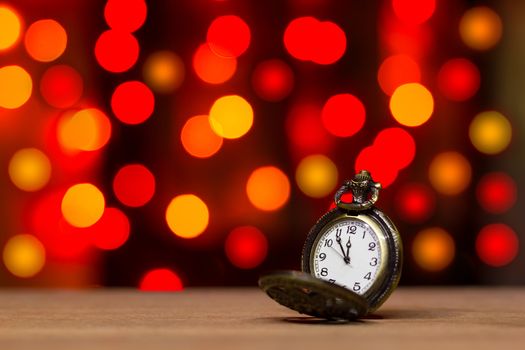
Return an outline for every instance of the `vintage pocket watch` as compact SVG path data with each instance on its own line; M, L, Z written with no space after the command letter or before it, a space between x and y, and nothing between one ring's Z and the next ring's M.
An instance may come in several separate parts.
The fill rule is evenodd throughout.
M356 174L352 180L345 182L335 195L335 208L321 217L308 233L302 254L302 272L288 271L274 273L260 278L259 284L267 294L278 302L299 312L319 317L351 319L364 316L380 307L396 287L400 279L402 264L402 243L397 229L387 216L374 205L378 198L381 185L373 180L369 172L364 170ZM341 197L349 191L352 195L352 202L344 202Z

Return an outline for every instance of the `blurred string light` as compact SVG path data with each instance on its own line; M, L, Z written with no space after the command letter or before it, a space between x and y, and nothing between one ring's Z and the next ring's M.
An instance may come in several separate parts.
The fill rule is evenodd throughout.
M0 108L15 109L20 107L26 103L31 96L33 86L31 77L25 69L16 65L11 65L0 68Z
M300 17L293 20L287 25L284 35L284 44L286 49L290 55L299 60L308 61L323 65L332 64L338 61L345 54L347 42L345 32L336 24L330 21L320 21L313 17Z
M128 240L130 233L130 223L128 218L120 209L108 207L104 211L103 215L101 217L94 225L90 227L91 242L96 247L103 250L113 250L119 248Z
M229 80L235 74L237 67L237 61L235 57L226 57L220 56L213 52L207 44L202 44L197 49L193 57L193 67L198 77L203 81L210 84L221 84Z
M495 46L500 40L502 33L502 23L500 17L491 9L485 6L477 6L466 11L461 18L459 26L459 33L464 43L472 49L481 50L487 50Z
M515 203L517 199L517 186L514 180L508 175L502 172L493 172L484 175L480 180L476 188L476 196L481 207L487 212L497 214L503 213L510 209Z
M26 50L31 57L36 60L42 62L49 62L55 60L62 55L66 48L67 44L67 34L64 28L57 22L51 19L44 19L35 22L30 25L25 34L24 43Z
M321 120L321 107L312 103L298 103L292 107L287 117L285 124L287 135L293 150L298 150L300 154L326 153L332 149L333 141L329 134L324 127Z
M170 51L158 51L148 56L143 67L143 74L144 80L149 87L156 92L167 94L173 92L181 86L185 76L185 67L181 57Z
M337 185L338 181L338 171L336 166L331 159L323 155L310 155L301 160L296 170L296 182L301 191L310 197L319 198L325 197L333 191Z
M404 220L411 223L420 223L430 219L434 212L436 204L436 197L432 189L426 185L418 183L408 183L399 188L395 198L396 205L394 207L400 217Z
M165 217L168 226L173 233L179 237L188 239L197 237L203 233L207 227L209 222L209 213L208 208L204 202L200 198L193 194L184 194L175 197L170 202L166 210Z
M80 74L73 68L67 65L56 65L47 69L44 73L40 81L40 92L45 101L51 106L53 107L62 109L71 107L77 103L83 94L83 80Z
M264 100L272 102L280 101L287 97L293 89L294 85L294 75L292 69L284 61L277 59L271 59L259 63L253 72L252 77L252 86L257 95Z
M436 0L392 0L392 5L394 12L399 20L407 24L412 25L418 25L422 24L428 20L433 14L435 10L436 4Z
M243 226L233 229L227 236L225 243L225 253L230 262L235 266L242 269L251 269L257 267L263 262L267 255L268 247L268 243L266 237L258 228L251 226Z
M395 90L390 99L390 110L396 121L405 126L414 127L419 126L427 122L433 113L434 105L434 101L430 92L422 85L418 83L409 83L400 86Z
M104 196L98 188L92 184L88 183L81 183L71 186L65 193L61 203L61 211L65 220L74 227L84 228L94 225L103 215L105 207L105 201Z
M113 179L113 190L118 200L125 205L131 207L139 207L148 203L154 195L156 186L155 177L148 168L141 164L129 164L120 168Z
M200 115L189 118L181 129L181 134L180 136L181 142L184 148L191 156L199 158L209 158L218 152L222 146L223 142L223 138L215 133L210 126L209 117L206 115Z
M476 251L481 261L490 266L495 267L501 267L510 264L516 257L518 253L519 242L517 234L507 225L500 223L493 224L489 224L481 229L476 239Z
M166 268L158 268L149 271L144 275L139 283L139 289L143 291L150 291L148 292L156 291L160 292L169 291L180 291L184 289L183 284L179 276L175 272L170 269Z
M20 36L21 30L21 21L17 13L10 8L2 4L0 7L0 51L5 50L10 48L16 44Z
M512 137L512 128L510 122L501 113L494 111L486 111L475 116L470 125L469 130L469 136L472 143L477 150L486 154L492 155L500 153L508 147Z
M250 104L243 98L237 95L229 95L218 98L213 104L209 113L209 120L211 127L216 134L224 138L231 139L239 138L246 134L251 129L253 122L253 110Z
M228 15L215 18L210 25L207 32L207 43L212 51L218 55L224 57L238 57L244 53L249 47L251 38L250 28L240 17L233 15Z
M107 116L101 111L95 108L88 108L74 112L64 113L61 117L57 125L57 135L59 143L65 150L72 151L94 151L99 149L106 145L110 138L112 129L111 124Z
M439 192L446 195L456 195L462 192L467 188L471 181L472 169L470 164L466 158L460 153L453 151L449 151L440 153L434 157L430 164L428 174L430 182L435 189Z
M455 58L449 60L443 64L438 73L437 79L438 87L443 95L447 98L454 101L464 101L475 95L480 86L480 73L477 67L470 61L464 58Z
M337 137L350 137L357 133L364 125L366 117L366 112L363 103L355 96L351 94L345 93L331 96L325 103L322 109L321 118L324 126L328 132Z
M41 242L37 238L32 235L26 234L20 234L14 236L8 240L4 247L3 254L3 260L6 267L12 274L18 277L25 278L32 277L42 270L46 259L45 249Z
M145 21L147 16L147 6L145 0L108 0L104 9L104 17L107 23L110 28L124 31L132 33L141 27Z
M138 58L140 49L137 39L130 33L118 30L111 30L104 31L97 39L95 46L95 57L100 66L106 70L113 73L122 73L134 66Z
M415 261L419 266L425 270L434 272L442 270L449 266L453 260L455 255L455 244L453 239L449 233L443 229L438 227L432 227L420 231L415 237L412 246L412 254Z
M257 208L264 211L274 211L280 208L287 203L290 195L290 183L285 173L275 166L265 166L255 169L250 175L246 184L246 191L249 201Z
M377 76L378 82L383 92L389 96L400 86L409 83L419 83L421 80L421 72L418 63L408 55L402 54L398 54L387 57L381 64Z
M8 170L11 181L20 189L31 192L40 190L50 181L52 167L49 158L41 150L34 148L24 148L15 153L10 160Z
M114 91L111 98L111 108L116 117L122 122L126 124L136 125L145 122L150 117L154 110L155 102L154 96L150 89L143 83L139 81L127 81L117 86Z

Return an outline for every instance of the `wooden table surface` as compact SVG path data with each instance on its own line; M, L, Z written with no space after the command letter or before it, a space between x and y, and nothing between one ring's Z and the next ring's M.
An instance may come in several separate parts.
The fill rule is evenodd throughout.
M32 349L44 350L111 349L119 348L149 350L158 349L280 349L353 350L386 348L397 349L525 349L525 289L513 288L399 288L375 316L362 321L342 324L322 322L302 316L275 303L258 289L192 289L176 293L145 293L129 290L56 291L46 290L0 290L0 350Z

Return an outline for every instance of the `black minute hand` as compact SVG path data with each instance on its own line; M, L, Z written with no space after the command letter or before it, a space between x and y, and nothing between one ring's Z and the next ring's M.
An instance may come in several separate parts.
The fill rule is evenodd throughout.
M349 254L349 250L351 246L351 238L349 235L348 240L348 242L346 244L346 248L347 248L345 256L345 262L346 260L348 264L350 260Z

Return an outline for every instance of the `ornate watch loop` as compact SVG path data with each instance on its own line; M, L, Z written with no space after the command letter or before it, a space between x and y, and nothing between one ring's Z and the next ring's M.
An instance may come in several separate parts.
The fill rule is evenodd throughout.
M356 174L352 180L346 181L336 193L335 196L335 202L338 208L350 211L362 211L371 208L378 199L381 186L380 182L374 182L369 172L365 170L361 170L358 174ZM350 203L342 201L341 198L343 194L350 191L351 191L354 200Z

